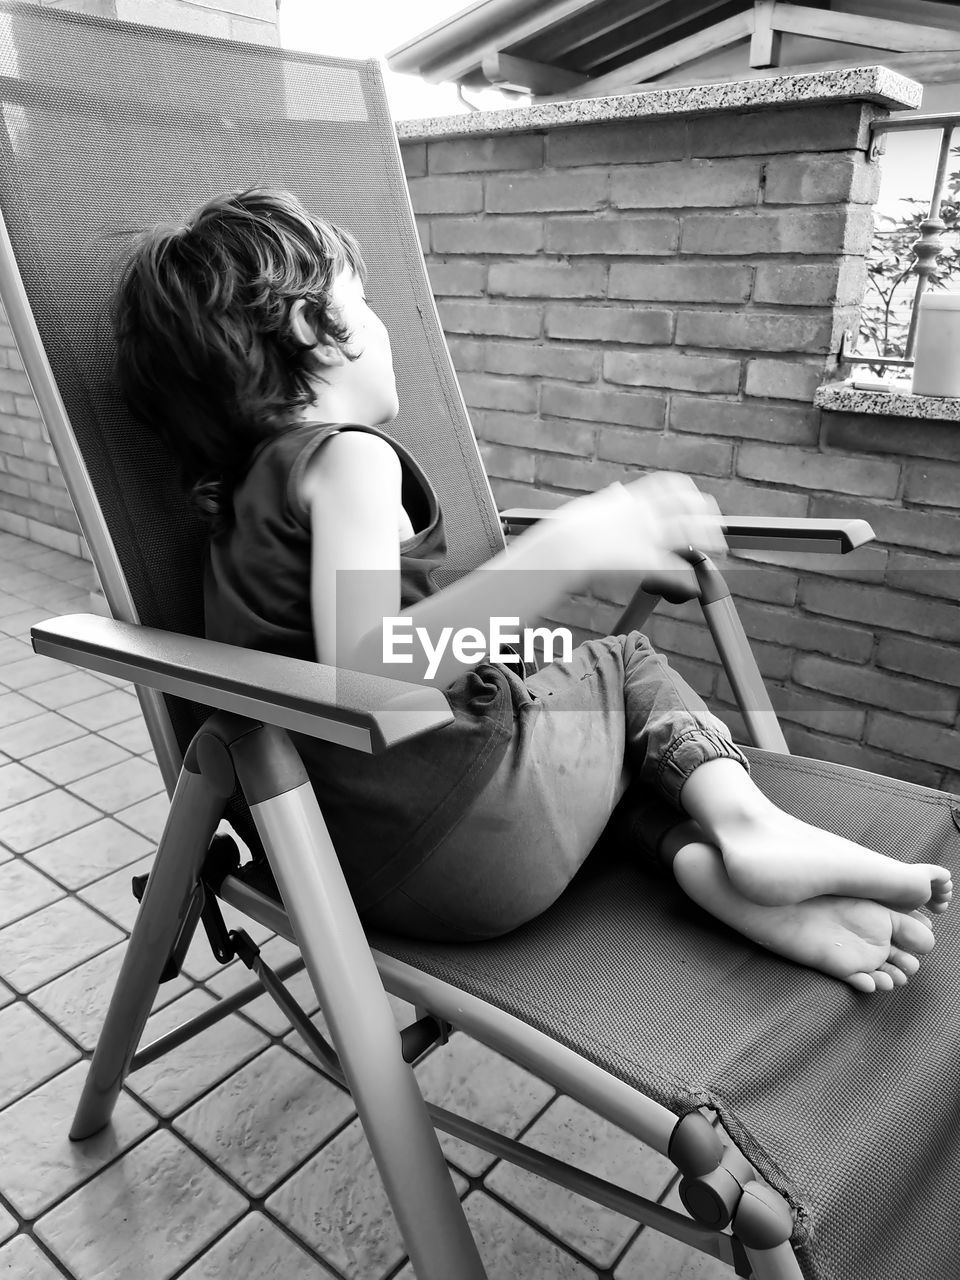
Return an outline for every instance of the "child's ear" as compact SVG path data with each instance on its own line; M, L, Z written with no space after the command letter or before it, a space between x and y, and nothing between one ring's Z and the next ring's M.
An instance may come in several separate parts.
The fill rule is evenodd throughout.
M326 334L318 334L306 315L306 299L297 299L290 308L289 321L291 333L297 343L310 350L317 362L324 365L335 365L343 362L343 358L339 346Z

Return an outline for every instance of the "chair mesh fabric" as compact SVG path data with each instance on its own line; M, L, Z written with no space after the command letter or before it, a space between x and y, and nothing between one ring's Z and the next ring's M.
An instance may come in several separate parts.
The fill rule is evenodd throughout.
M0 4L0 84L4 127L0 128L0 205L41 336L141 623L198 636L203 632L201 570L204 530L185 499L173 463L153 438L131 419L115 392L109 302L134 233L158 222L179 222L203 201L225 191L264 184L293 190L306 205L355 233L369 269L368 294L391 334L402 410L392 429L429 472L445 510L450 554L444 572L452 580L503 547L499 521L435 313L378 66L285 51L4 2ZM181 750L209 712L167 699Z
M960 1172L958 1063L960 1059L957 978L960 967L960 924L954 911L936 919L937 947L908 986L892 994L860 995L842 983L771 955L700 911L669 880L643 869L621 843L595 852L571 888L549 912L511 935L491 942L450 947L372 935L372 945L518 1016L680 1114L702 1106L715 1109L737 1145L798 1212L794 1240L806 1280L937 1280L956 1274L960 1240L955 1201ZM908 862L942 862L960 874L960 799L840 766L748 749L754 778L779 806L803 819Z

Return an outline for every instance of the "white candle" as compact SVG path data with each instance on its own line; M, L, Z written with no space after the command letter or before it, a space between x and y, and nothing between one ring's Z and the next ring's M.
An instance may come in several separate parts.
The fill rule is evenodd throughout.
M914 394L943 397L960 397L960 293L926 292L920 298L915 359L911 389Z

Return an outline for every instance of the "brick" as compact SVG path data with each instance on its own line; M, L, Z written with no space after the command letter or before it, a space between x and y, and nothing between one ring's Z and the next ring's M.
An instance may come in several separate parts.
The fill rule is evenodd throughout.
M510 446L480 442L480 451L488 474L522 482L534 483L534 477L536 455L531 452Z
M569 421L549 418L539 419L526 414L489 411L480 411L474 415L474 427L479 438L494 443L518 445L525 448L590 457L594 455L596 443L596 428Z
M908 636L892 636L882 636L877 651L876 662L879 667L960 688L960 651L954 646L939 645L933 642Z
M816 655L800 654L795 661L792 676L796 683L872 707L878 707L952 724L957 713L958 697L956 690L947 691L933 684L916 681L891 679L889 673L865 666L838 662Z
M735 159L731 160L688 160L648 164L614 172L611 178L610 201L617 208L659 208L698 207L723 208L758 204L760 196L760 161Z
M766 605L748 600L738 604L738 611L749 637L790 647L794 651L821 653L851 663L867 663L873 653L874 639L872 632L864 629Z
M422 253L425 256L429 254L431 250L431 236L429 219L420 217L415 220L416 229Z
M13 476L4 471L0 471L0 492L4 493L11 497L29 498L30 486L28 480Z
M808 263L762 263L757 266L753 295L756 302L803 306L842 306L860 304L866 285L866 269L863 259L844 257L828 262Z
M691 301L705 303L744 303L750 296L753 274L753 267L728 264L672 262L668 264L611 264L608 291L608 297L645 301Z
M812 612L864 623L872 627L916 636L921 635L934 639L954 641L960 639L960 611L954 606L883 588L844 582L808 579L801 584L800 600L804 608Z
M786 735L792 754L825 760L923 786L939 787L942 772L928 765L890 755L868 748L862 744L834 739L793 726L786 726Z
M672 335L673 321L672 313L660 310L605 306L559 305L547 306L545 313L545 333L551 337L606 342L628 343L637 345L669 343Z
M434 295L481 296L484 291L486 268L482 262L440 262L433 260L427 264L431 288Z
M541 396L541 412L545 415L593 422L622 424L642 428L660 428L664 423L666 401L662 395L573 387L561 387L544 385Z
M469 137L427 142L427 166L430 174L519 170L523 171L541 167L543 151L543 140L539 134L492 137Z
M790 650L776 646L751 641L751 650L758 669L765 681L784 681L788 679L792 656ZM721 672L717 686L718 695L731 705L737 705L726 673ZM767 691L772 695L774 691L771 686Z
M0 431L0 455L16 457L23 457L25 453L24 446L24 441L17 436Z
M42 462L51 467L57 468L58 464L55 452L50 444L41 440L25 439L22 442L24 456L32 460Z
M867 710L838 703L790 686L771 686L769 691L775 711L780 719L798 724L805 728L838 737L859 740L862 736L867 717Z
M726 442L661 434L645 430L609 427L599 433L597 451L598 458L654 470L693 471L703 475L725 476L731 473L733 446Z
M929 762L941 768L960 769L960 735L954 730L931 725L926 721L883 712L876 712L871 716L867 726L866 741L870 744L899 754Z
M829 315L784 314L777 312L745 311L705 311L682 311L677 316L676 345L712 348L743 349L753 351L827 352L830 348L833 318Z
M589 211L603 208L608 202L608 177L605 170L596 169L577 173L544 173L489 176L486 183L485 204L489 211L497 213L513 213L573 210Z
M485 342L477 340L456 337L447 334L447 345L454 365L458 373L469 372L480 372L484 370Z
M748 361L746 370L745 393L749 396L801 401L812 404L814 392L824 378L822 362L815 365L793 360L777 360L757 359Z
M800 575L785 568L767 568L760 564L739 564L735 567L724 567L723 576L734 598L744 598L759 602L791 607L796 602Z
M595 382L599 370L600 354L588 348L565 346L554 344L514 343L489 343L485 359L486 370L493 373L515 374L530 378L555 378L578 382Z
M837 496L831 495L812 499L810 515L817 516L866 519L871 525L877 537L883 543L953 555L960 544L960 517L923 510L902 510L885 505L866 503L854 503Z
M875 415L842 414L831 411L823 413L824 444L849 452L861 451L902 455L908 452L910 457L927 457L951 461L960 461L960 433L953 422L897 418Z
M714 478L705 480L700 487L716 499L722 511L730 515L804 516L808 514L809 498L807 494L788 491L771 489L767 486L756 485L734 478L728 479Z
M0 465L11 474L30 480L37 481L42 483L46 482L48 475L48 469L45 464L28 460L14 456L10 456L5 459L0 459Z
M15 369L0 369L0 390L6 391L25 396L29 396L31 391L30 384L26 374Z
M438 219L431 224L431 242L433 252L439 254L489 254L522 255L539 253L543 246L543 230L539 220L503 217L486 217L467 219L450 217Z
M15 412L23 418L40 420L42 416L39 407L32 395L26 396L14 395Z
M527 305L513 305L483 301L472 302L462 301L440 301L437 306L444 332L516 337L538 337L541 331L542 315L540 307Z
M522 412L533 412L536 408L537 390L535 384L529 381L477 373L469 373L462 376L460 381L465 400L470 407L500 409Z
M537 457L536 472L536 482L559 488L583 492L591 492L615 482L620 482L636 476L636 469L632 472L624 467L597 461L567 458L555 455Z
M412 142L402 141L400 145L401 157L405 174L409 179L425 175L427 171L426 142Z
M636 386L664 387L704 392L732 393L738 391L741 368L739 360L722 357L709 357L684 354L671 349L660 349L641 353L610 351L605 353L603 366L605 379L611 382Z
M682 215L681 251L685 253L720 255L805 254L819 256L866 253L872 236L873 224L870 210L840 208L825 210L735 211Z
M571 264L560 262L539 261L534 263L491 264L488 277L488 292L492 295L501 295L515 297L603 297L607 268L601 264Z
M484 205L483 187L480 179L471 180L452 177L427 177L411 179L408 184L413 210L418 214L459 214L480 212Z
M772 158L765 164L764 202L768 204L816 204L849 203L874 204L879 191L880 166L865 161L862 156L802 154Z
M863 581L876 585L882 584L889 552L875 544L857 547L855 554L845 554L825 552L805 552L768 550L736 553L751 562L795 570L803 574L825 574L837 580Z
M674 394L670 401L669 420L671 430L745 439L753 439L782 444L816 445L818 437L818 415L816 411L777 404L760 404L747 401L714 400L701 396L689 397Z
M960 559L922 556L896 550L890 555L885 580L891 586L901 590L908 590L960 603Z
M859 103L815 106L783 107L759 115L754 112L726 113L693 119L690 126L690 155L694 157L759 155L780 153L841 151L866 148L869 121L874 117Z
M710 632L702 622L689 622L668 616L659 608L651 618L647 632L657 651L667 650L670 654L679 654L715 664L718 660L717 651Z
M899 481L899 466L893 462L855 458L796 449L786 449L754 443L742 445L738 455L737 473L746 478L819 490L876 497L891 497L895 495Z
M955 508L960 508L960 466L926 462L907 465L905 475L904 500L919 504Z
M633 121L584 125L566 129L552 129L547 136L547 164L556 166L637 164L649 161L680 159L687 155L688 127L686 120L660 120L638 119Z
M659 216L607 216L565 218L551 217L546 220L546 247L548 252L573 255L598 255L606 257L618 255L638 256L643 255L660 256L673 253L678 246L680 233L679 220L673 217Z

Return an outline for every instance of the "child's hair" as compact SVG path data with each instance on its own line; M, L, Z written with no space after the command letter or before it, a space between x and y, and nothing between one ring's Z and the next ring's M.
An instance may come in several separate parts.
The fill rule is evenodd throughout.
M349 233L307 212L291 192L258 187L211 199L181 226L157 226L142 236L120 279L114 306L118 376L123 397L135 416L163 437L180 459L183 478L197 507L212 519L216 531L231 521L231 492L258 443L295 419L296 410L313 402L311 379L320 375L312 348L302 344L291 331L288 314L296 299L306 299L305 317L316 331L343 345L350 338L329 300L329 289L339 272L348 267L363 278L366 273L357 243Z

